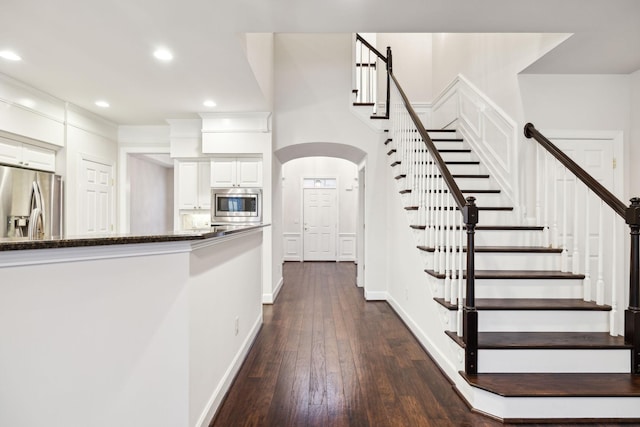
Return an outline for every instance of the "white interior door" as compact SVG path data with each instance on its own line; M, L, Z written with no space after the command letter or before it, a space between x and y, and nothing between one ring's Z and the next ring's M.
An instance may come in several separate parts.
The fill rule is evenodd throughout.
M304 261L336 261L337 198L336 197L336 189L320 188L308 188L304 190L303 212L304 232L303 230Z
M623 220L616 218L617 227L613 227L615 214L605 203L601 208L601 202L592 194L586 197L585 186L579 181L577 185L573 174L567 173L565 182L564 168L556 165L556 186L561 189L566 185L567 192L564 198L558 190L555 202L558 210L557 227L562 229L564 205L566 203L568 267L571 272L576 262L580 271L588 272L590 283L588 293L591 301L597 298L596 285L599 279L604 282L605 296L605 303L610 305L612 285L617 287L619 307L623 306L625 276L622 262L624 252L622 226ZM577 138L571 139L551 138L553 143L583 168L601 184L614 194L620 192L615 186L615 148L612 139L595 139ZM613 232L621 233L617 238L615 251L613 247ZM602 249L602 258L603 272L599 271L599 253ZM599 236L599 223L602 219L603 225L603 234ZM587 238L589 242L589 255L585 257ZM585 271L585 261L589 259L589 268ZM588 233L585 222L588 217L589 224ZM578 255L576 260L574 254Z
M111 165L96 162L83 158L81 164L79 190L80 190L78 212L79 234L95 234L113 232L112 204L113 196L113 169Z

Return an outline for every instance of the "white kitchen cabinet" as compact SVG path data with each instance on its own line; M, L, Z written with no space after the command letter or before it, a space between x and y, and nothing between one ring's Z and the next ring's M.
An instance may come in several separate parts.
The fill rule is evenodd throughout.
M178 209L192 210L197 209L210 210L210 163L207 161L182 161L178 163Z
M257 157L238 158L232 157L219 157L211 159L211 187L262 187L263 183L262 176L262 159Z
M20 142L5 138L0 137L0 163L41 170L55 172L55 151L37 146Z

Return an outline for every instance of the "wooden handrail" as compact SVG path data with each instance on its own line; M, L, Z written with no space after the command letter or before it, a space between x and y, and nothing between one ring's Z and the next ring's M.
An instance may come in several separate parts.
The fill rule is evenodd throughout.
M434 160L456 203L462 212L466 204L466 201L464 196L442 158L415 111L411 105L405 93L392 72L390 75L403 100L408 113L417 129L427 148Z
M622 218L626 217L627 206L601 184L587 172L543 135L538 131L532 123L527 123L524 127L524 135L528 138L532 138L536 140L563 165L579 179L595 194L612 208Z
M387 58L368 42L358 34L356 32L356 39L362 43L385 63L387 63Z

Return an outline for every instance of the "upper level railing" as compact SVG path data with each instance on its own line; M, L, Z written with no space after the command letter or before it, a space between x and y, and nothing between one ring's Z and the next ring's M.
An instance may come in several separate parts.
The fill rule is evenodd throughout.
M355 91L356 95L355 105L370 105L372 108L372 118L389 118L389 100L390 94L388 65L389 63L388 59L360 35L356 34L355 54L356 58L355 83L356 87ZM381 99L378 88L378 70L382 68L386 70L386 89L384 90L385 98ZM381 112L378 111L384 101L384 106ZM390 50L386 53L390 59Z
M618 280L616 228L623 219L630 228L630 246L629 304L624 317L624 333L626 343L633 345L631 373L640 374L640 198L632 198L628 207L592 176L536 129L533 124L527 123L524 128L524 135L538 142L536 157L538 182L536 194L536 215L543 223L545 234L545 244L562 249L562 270L584 274L584 300L595 300L597 304L604 304L607 292L611 301L610 335L617 335L616 319L618 310L617 284ZM591 245L594 238L597 245L595 252L595 265L592 269L593 252ZM569 238L571 238L572 253L569 257ZM606 283L607 279L611 281L608 293ZM605 205L609 206L612 211L605 211ZM592 283L592 275L596 278L594 287ZM578 185L578 181L582 182L582 189Z

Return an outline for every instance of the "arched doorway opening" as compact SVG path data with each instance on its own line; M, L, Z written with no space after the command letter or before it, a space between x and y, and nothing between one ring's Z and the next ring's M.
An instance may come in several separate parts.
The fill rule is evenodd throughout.
M351 261L357 264L357 284L363 287L364 263L364 211L365 195L363 191L367 153L359 148L347 144L331 143L305 143L288 146L274 152L274 170L278 168L281 185L274 185L273 221L278 223L282 235L274 238L274 253L281 252L283 261L310 261L314 260L337 261ZM280 245L280 252L275 248Z

